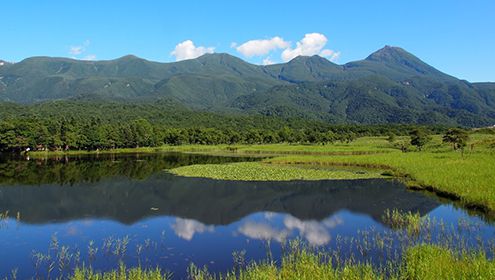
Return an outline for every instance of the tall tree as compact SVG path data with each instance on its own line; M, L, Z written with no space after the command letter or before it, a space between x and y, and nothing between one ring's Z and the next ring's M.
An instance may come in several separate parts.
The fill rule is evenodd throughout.
M416 146L420 152L423 148L431 139L430 135L423 129L419 128L416 129L412 130L410 133L411 140L410 141L411 145Z
M457 128L452 128L454 129L449 129L443 137L443 142L451 144L454 150L459 150L461 151L461 155L464 156L464 149L467 145L467 143L469 140L469 134L464 130Z

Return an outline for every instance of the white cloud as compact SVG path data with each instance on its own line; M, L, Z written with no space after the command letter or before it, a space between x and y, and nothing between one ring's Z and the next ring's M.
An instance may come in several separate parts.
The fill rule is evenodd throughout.
M69 50L69 54L73 56L71 57L75 59L78 58L75 56L81 55L86 52L87 49L90 45L90 40L86 40L80 45L70 46ZM82 59L85 60L95 60L96 58L96 56L92 54L91 55L87 55Z
M82 46L71 46L69 50L69 54L73 55L77 55L81 54L84 50L84 47Z
M186 40L176 45L175 49L171 53L172 56L175 56L176 60L177 61L196 58L207 53L213 53L215 48L211 47L206 47L200 46L196 47L193 42L194 41L188 40Z
M236 50L245 56L248 57L264 55L268 54L270 51L278 49L285 49L290 47L290 43L284 40L280 37L277 36L270 39L255 40L251 40L244 43L237 47L236 46Z
M270 65L275 63L276 62L272 61L270 57L265 57L267 58L263 59L262 64L265 65Z
M177 218L175 222L172 226L173 229L177 236L188 241L192 239L196 233L210 232L214 230L214 226L207 226L199 222L194 220L188 219Z
M287 48L283 51L281 56L284 61L288 61L298 56L307 56L318 55L329 58L331 60L335 60L339 57L340 53L329 49L324 49L325 45L327 44L328 40L325 35L318 33L309 33L305 34L304 38L296 43L296 48Z
M331 61L333 62L334 61L338 60L338 59L340 56L340 52L336 52L332 50L328 49L325 49L320 52L320 56L325 57Z
M281 51L281 55L282 61L286 62L298 56L306 56L319 55L328 59L331 61L336 61L340 56L340 52L325 48L328 41L327 37L320 33L308 33L299 41L297 42L294 48L291 43L278 36L273 37L269 39L262 39L250 40L240 45L234 42L230 44L232 48L234 48L245 57L262 56L266 56L262 61L262 65L268 65L276 63L269 55L269 54L279 50Z

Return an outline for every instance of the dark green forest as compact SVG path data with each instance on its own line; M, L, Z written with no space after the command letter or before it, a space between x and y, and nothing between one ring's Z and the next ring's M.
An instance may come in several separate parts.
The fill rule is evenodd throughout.
M336 125L312 120L284 118L241 114L221 114L191 110L166 100L151 103L131 103L87 101L58 101L32 105L0 104L0 151L21 151L27 148L34 150L88 150L160 146L164 144L176 145L187 144L230 144L297 143L329 143L337 141L349 142L359 136L374 135L407 135L414 125ZM443 132L446 127L436 126L429 129L436 132Z

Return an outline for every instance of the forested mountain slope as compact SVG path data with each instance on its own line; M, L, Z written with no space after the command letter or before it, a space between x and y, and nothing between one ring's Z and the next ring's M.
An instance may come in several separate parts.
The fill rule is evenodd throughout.
M401 48L386 46L362 60L338 65L318 56L306 57L297 57L287 63L265 66L254 65L227 54L207 54L195 59L171 63L161 63L149 61L133 56L128 56L108 61L83 61L64 58L34 57L15 63L0 62L0 101L29 104L57 100L88 100L128 102L154 102L158 100L170 100L190 109L220 113L232 113L277 116L283 118L304 118L333 123L357 123L362 124L397 123L444 124L450 125L479 126L495 124L495 83L469 83L441 72Z

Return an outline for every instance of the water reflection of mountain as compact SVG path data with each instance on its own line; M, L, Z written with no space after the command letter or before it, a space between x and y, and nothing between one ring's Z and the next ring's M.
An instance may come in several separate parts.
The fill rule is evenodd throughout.
M126 177L109 177L96 182L85 182L75 183L70 186L61 186L57 184L45 184L35 187L27 185L17 185L0 188L0 211L20 212L22 221L30 223L44 223L85 218L108 218L130 224L150 216L167 215L196 220L206 225L218 225L229 224L255 212L265 211L287 213L302 220L321 220L342 209L369 215L378 221L386 208L395 208L407 211L417 211L424 214L437 207L438 203L433 199L415 192L409 192L399 183L389 180L327 181L259 182L244 182L222 181L198 178L183 178L161 172L142 180L132 180Z
M230 162L247 161L258 160L254 158L238 157L226 157L179 153L155 153L151 154L102 154L34 159L29 160L22 158L18 159L14 159L0 155L0 185L15 185L20 184L33 185L37 185L49 183L56 183L62 185L72 185L79 182L96 182L108 177L119 176L123 176L135 179L143 179L147 178L158 171L192 164L209 163L214 164Z

